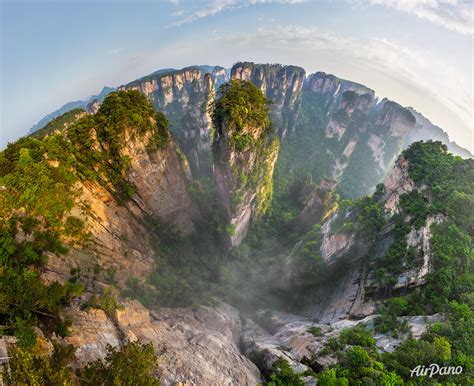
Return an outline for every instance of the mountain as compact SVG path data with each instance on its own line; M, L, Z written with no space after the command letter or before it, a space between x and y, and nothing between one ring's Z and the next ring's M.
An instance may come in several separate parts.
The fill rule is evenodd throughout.
M65 113L75 109L86 109L89 104L96 100L100 103L109 93L116 89L113 87L104 87L99 94L91 96L85 100L80 100L68 103L64 105L60 108L49 114L48 114L30 128L29 133L31 134L41 129L47 125L53 119L57 118Z
M17 141L0 153L0 319L9 356L7 381L22 383L34 376L40 384L106 382L102 377L130 372L134 380L159 378L162 384L255 384L272 381L281 384L397 384L412 381L411 370L419 365L441 364L465 369L460 374L436 374L433 381L472 384L473 258L474 160L455 157L441 141L417 141L404 148L412 133L439 133L439 129L421 121L417 114L389 100L377 101L371 89L321 72L307 76L300 67L238 63L231 70L194 66L180 70L166 70L124 85L88 110L75 109L51 121L44 129Z
M230 70L217 66L191 66L180 70L168 69L160 70L122 86L118 89L138 89L151 99L155 108L165 114L169 120L171 129L178 143L189 160L192 173L197 176L210 175L210 163L212 123L208 112L210 103L220 85L232 78L248 80L257 85L272 102L271 117L279 137L290 143L286 148L306 146L305 151L298 154L281 154L282 163L288 157L304 155L309 163L314 162L319 166L312 168L312 177L319 180L328 174L340 180L338 190L343 196L354 198L365 194L384 178L400 151L418 140L436 139L446 144L450 151L465 158L471 157L470 152L451 141L444 131L431 123L419 113L410 108L405 108L387 99L377 100L374 91L362 85L320 72L308 75L301 67L243 62L234 65ZM86 102L81 102L80 108L100 98L92 97ZM302 177L298 170L290 170L296 180ZM44 118L42 125L52 117ZM79 107L74 104L69 109Z

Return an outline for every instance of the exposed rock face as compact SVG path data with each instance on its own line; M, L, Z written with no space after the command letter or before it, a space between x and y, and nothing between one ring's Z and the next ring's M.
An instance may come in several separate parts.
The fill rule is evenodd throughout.
M87 111L93 114L97 113L100 107L100 103L99 102L97 99L94 99L93 101L89 103L86 107Z
M231 78L250 81L260 88L261 90L272 103L271 108L273 121L280 137L284 137L288 130L292 131L298 111L301 94L301 91L305 77L305 72L303 68L294 66L285 66L277 64L257 64L249 62L236 63L232 68L231 73Z
M268 102L259 90L249 82L241 80L232 80L228 87L222 91L215 105L214 123L216 127L213 145L214 176L224 216L224 221L228 235L226 243L229 248L239 245L247 232L251 219L263 215L268 207L272 194L273 172L279 149L279 142L272 133L272 129L267 110Z
M307 232L313 224L317 224L331 216L331 215L337 208L337 201L334 196L333 191L337 181L330 179L326 179L321 181L317 189L310 193L310 194L306 201L306 205L297 217L293 221L290 225L296 232Z
M305 81L304 88L305 91L314 93L318 95L325 112L332 111L338 106L342 97L346 91L352 91L359 95L367 95L368 99L373 99L375 95L374 91L360 84L342 79L338 78L331 74L327 74L323 72L317 72L308 76Z
M386 178L384 182L384 194L383 199L386 212L387 211L391 214L397 213L399 211L398 206L400 196L414 189L415 184L414 183L409 176L408 171L408 160L401 156L396 162L390 174Z
M147 222L157 220L172 226L183 235L191 235L195 230L194 221L199 214L191 199L187 188L189 172L186 161L171 139L161 147L150 149L146 148L152 133L133 135L127 128L124 133L125 144L121 150L122 156L130 156L131 162L123 178L136 188L133 197L120 203L118 198L98 183L88 182L80 185L82 194L77 200L77 204L71 214L84 220L87 230L91 235L91 241L85 246L71 246L71 252L66 256L60 257L50 254L47 267L43 277L45 281L62 281L69 277L72 268L81 268L81 274L92 277L93 270L101 269L115 272L115 279L123 285L130 276L145 279L154 267L155 252L152 246L152 239L160 236L150 234ZM97 142L95 146L101 150L101 145Z
M322 258L327 262L334 261L338 257L349 251L350 248L354 245L355 241L355 235L350 232L341 233L335 232L331 232L331 225L337 215L337 211L328 221L323 224L322 231L323 236L320 250Z
M238 347L242 326L238 312L229 305L222 303L215 307L201 307L196 310L190 308L164 309L158 312L150 312L137 301L124 302L123 308L116 310L110 318L101 310L80 311L76 309L69 309L66 313L74 321L71 333L64 341L77 347L75 366L82 366L90 361L104 357L107 344L114 346L120 345L127 341L140 341L153 344L159 359L159 377L163 385L185 384L190 385L256 385L261 381L260 372L252 362L241 354Z
M116 272L116 279L123 284L130 276L144 278L154 268L154 252L151 246L150 237L146 228L142 222L143 213L135 204L131 204L126 207L119 205L111 194L98 184L83 186L80 202L87 203L90 207L90 214L85 215L78 207L73 209L72 214L83 218L86 222L86 229L91 233L92 237L88 247L82 248L73 248L68 255L59 257L49 253L48 263L42 278L46 281L62 281L68 278L72 268L80 268L82 274L92 277L92 273L96 266ZM135 236L141 235L140 240Z
M295 371L300 373L305 371L309 368L320 371L336 363L337 359L331 354L321 354L328 339L338 337L343 329L363 325L369 330L374 330L374 322L378 315L374 314L357 320L351 319L343 319L328 323L312 318L308 318L292 314L277 312L272 312L265 329L247 319L244 324L243 345L245 354L257 363L262 373L268 374L273 364L279 358L285 359ZM391 336L378 333L374 335L378 352L391 352L411 335L416 339L420 338L422 334L426 332L428 324L444 320L442 315L436 314L428 316L419 316L401 317L400 320L406 320L409 331L399 338L395 338ZM321 330L321 336L315 336L308 331L315 326Z
M221 67L195 66L180 70L160 71L122 86L126 89L135 89L139 90L152 100L156 109L163 112L169 120L171 129L175 138L189 160L193 173L197 175L207 175L211 174L210 155L211 137L210 139L211 123L209 115L209 104L214 97L215 87L228 80L228 71Z
M421 266L414 268L399 275L397 282L393 289L397 289L405 287L415 287L420 286L426 283L426 277L431 269L431 254L430 249L431 229L430 229L433 224L438 224L445 220L444 216L439 215L437 216L428 216L426 220L426 224L418 230L413 227L407 237L407 242L408 246L416 249L422 257L423 262Z
M122 150L123 154L130 157L131 163L127 173L127 178L136 188L136 194L133 199L147 215L160 219L175 226L183 235L189 235L195 231L193 221L198 215L196 207L192 203L187 187L190 176L189 166L186 159L172 141L165 146L150 152L145 145L149 138L133 138L126 135L126 147Z
M272 193L272 181L274 168L279 148L279 142L275 140L265 139L261 146L244 151L239 151L229 146L226 134L217 135L214 145L215 154L217 154L214 167L214 176L217 186L221 204L228 226L228 246L233 247L239 245L245 236L251 221L254 217L262 215L265 211ZM242 175L247 176L243 185L241 178Z
M389 133L393 136L397 137L402 138L407 135L414 126L416 122L414 117L409 111L398 104L394 102L384 99L381 103L382 107L376 121L377 125L389 128Z
M339 100L337 107L332 114L325 132L327 138L336 138L339 142L351 123L358 122L357 129L362 132L365 131L366 127L365 121L368 113L373 104L373 95L369 93L359 94L351 89L343 92L342 96Z
M337 189L345 197L356 197L368 194L369 190L384 178L396 156L400 152L403 141L415 124L415 119L410 112L397 104L385 99L378 104L373 91L364 86L322 73L309 75L303 86L300 116L296 126L298 130L314 132L323 131L324 135L313 134L315 141L313 148L316 153L326 152L324 168L331 170L332 176L340 180Z
M386 99L377 104L374 91L362 85L322 72L312 74L305 78L305 72L301 67L239 62L230 70L217 66L193 66L178 70L170 69L160 70L120 87L140 90L152 100L156 109L164 112L170 121L173 134L189 161L193 176L208 176L212 174L210 156L212 124L209 118L208 109L217 87L231 78L249 80L258 86L272 102L272 119L280 138L286 138L297 131L307 117L301 111L304 99L319 114L312 121L324 121L325 140L315 142L314 152L328 151L332 158L327 168L332 171L332 176L341 179L337 190L345 196L352 198L367 194L372 187L383 180L399 152L415 141L422 139L437 139L447 144L450 150L464 157L471 157L470 152L449 141L448 135L411 108L405 108ZM31 131L36 130L61 113L79 107L87 108L91 112L96 111L97 106L112 89L106 88L100 94L85 101L73 102L40 121ZM360 165L364 165L365 173L360 173ZM314 131L322 130L315 126Z
M82 367L88 363L98 359L104 359L107 353L107 345L111 345L112 347L116 347L120 345L121 341L120 335L114 324L107 316L103 310L95 309L91 309L87 311L82 311L77 308L65 309L63 316L69 318L73 323L70 330L70 334L64 339L64 343L73 345L76 349L74 367Z

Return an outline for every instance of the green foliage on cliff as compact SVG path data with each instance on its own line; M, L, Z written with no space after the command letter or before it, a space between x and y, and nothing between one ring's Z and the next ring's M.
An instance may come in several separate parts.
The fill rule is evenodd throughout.
M430 269L426 277L426 284L414 290L403 297L388 299L382 309L377 327L379 331L396 335L407 331L398 318L400 315L444 313L448 320L433 325L426 336L420 341L410 340L405 343L392 354L385 354L384 361L387 366L407 380L412 380L409 375L411 369L418 365L428 366L432 363L450 366L463 366L463 374L456 376L438 376L437 380L443 382L454 382L458 384L473 384L472 371L474 364L474 325L474 255L472 245L472 225L474 221L474 213L472 209L472 199L474 191L474 163L472 159L464 160L447 152L447 148L439 142L416 142L403 153L408 161L410 178L415 181L417 189L404 194L400 198L401 213L396 221L395 240L378 263L379 268L376 274L389 287L396 282L397 275L422 263L421 255L407 244L407 236L409 232L424 227L428 216L437 216L438 221L431 225L430 254Z
M138 342L133 342L124 346L119 349L109 346L107 350L108 352L105 361L97 360L79 372L81 385L91 385L89 386L104 385L116 386L123 385L145 385L156 386L160 384L157 375L157 359L152 344L142 344Z
M9 351L10 357L9 366L4 368L2 375L6 385L87 385L95 386L136 385L160 385L157 375L157 358L152 345L138 342L129 343L119 348L107 347L107 355L104 361L98 360L75 372L71 367L71 363L74 359L75 348L70 345L64 346L57 342L53 342L53 351L51 356L40 354L31 349L26 349L19 347L10 346Z
M57 131L61 132L65 130L69 126L78 120L82 116L86 114L85 110L81 108L77 108L72 110L71 110L50 121L47 125L33 133L31 136L35 138L40 139L47 135L53 134Z
M217 97L211 105L211 113L213 125L215 130L213 146L214 158L219 162L227 163L231 169L234 179L231 194L232 207L235 208L240 205L248 190L256 192L255 204L257 217L263 215L266 211L272 198L273 184L273 166L279 150L279 141L271 136L272 131L268 108L269 102L259 88L247 81L233 80L220 86ZM230 156L231 152L236 154Z
M108 95L95 115L83 118L67 131L67 136L70 143L70 151L74 155L79 176L83 179L96 181L102 185L118 198L125 199L133 197L135 188L124 178L124 174L131 161L129 156L123 154L123 150L129 141L146 134L149 136L147 148L151 150L166 144L170 136L167 120L162 113L155 113L151 104L144 95L135 90L114 92Z
M108 95L96 115L87 115L61 131L39 138L25 137L8 146L0 155L0 325L6 326L6 332L18 334L21 343L27 346L33 344L31 325L42 323L60 328L62 323L58 315L58 311L82 291L82 285L70 282L46 284L40 280L40 274L46 262L46 253L63 254L68 252L66 245L73 247L82 247L88 243L89 235L82 219L70 213L74 206L81 216L88 213L88 207L77 200L81 196L80 182L99 182L118 198L125 199L133 194L133 188L126 180L125 172L130 160L122 154L128 138L146 134L150 141L148 145L152 148L163 146L169 139L167 121L161 113L154 113L152 106L143 95L136 91L120 91ZM50 131L72 119L70 115L58 118L49 125Z
M4 368L2 375L5 385L77 385L77 380L73 370L69 367L69 363L73 360L75 349L71 346L61 346L58 342L53 342L53 352L51 356L39 356L34 350L11 346L9 348L9 366Z
M229 140L234 144L237 150L244 150L252 143L255 138L252 132L258 132L270 130L270 120L268 116L268 106L269 102L258 88L250 82L239 80L232 80L220 86L216 98L211 107L211 111L212 121L218 135L223 136L224 132L229 136Z
M56 320L59 309L81 290L80 285L69 283L62 285L55 283L46 285L39 279L39 273L46 260L45 253L50 252L58 254L67 252L64 242L68 240L69 244L82 244L87 241L87 234L80 219L69 214L79 193L76 187L77 178L71 170L73 161L65 150L68 145L61 136L52 136L41 140L30 138L23 138L7 147L0 155L0 183L2 187L0 201L0 324L7 326L7 330L15 332L25 331L28 325L34 324L41 314Z
M266 382L267 386L302 386L306 383L304 383L300 374L295 373L286 360L282 359L278 359L272 366L272 372L267 383Z

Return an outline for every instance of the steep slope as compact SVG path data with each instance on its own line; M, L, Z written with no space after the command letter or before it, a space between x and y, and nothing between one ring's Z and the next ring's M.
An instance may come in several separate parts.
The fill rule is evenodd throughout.
M352 198L364 195L375 185L383 179L390 168L396 156L400 152L406 136L415 125L415 118L405 109L393 102L386 100L377 103L373 91L361 85L346 81L321 73L316 73L308 77L302 92L301 105L294 132L282 147L282 162L281 166L283 175L289 172L297 179L302 177L302 171L309 172L316 182L329 175L339 180L337 191L345 197ZM311 165L307 168L298 167L298 163Z
M88 105L94 101L101 103L107 95L116 89L113 87L104 87L99 94L91 96L85 100L81 100L67 103L57 110L47 115L30 128L29 133L31 134L41 129L46 126L49 122L58 117L72 110L77 109L83 109L88 110Z
M406 109L386 99L379 102L375 96L374 91L362 85L321 72L305 76L305 71L300 67L275 64L257 64L249 62L238 62L230 70L217 66L193 66L178 70L170 69L160 70L120 87L122 89L137 89L149 97L157 110L165 113L169 120L171 129L177 142L188 158L193 176L211 176L211 138L212 126L209 114L209 107L219 86L230 79L249 80L262 90L268 99L272 101L270 108L272 121L278 135L282 140L281 174L295 174L295 180L301 177L300 164L312 166L304 168L317 182L330 175L341 180L337 190L343 196L352 198L365 195L377 183L383 180L401 150L420 139L437 139L448 145L451 151L464 157L471 157L470 153L449 140L448 135L411 108ZM96 101L90 99L86 109L95 113L101 98ZM285 158L291 159L291 165L285 165ZM360 173L362 164L368 172ZM80 106L74 103L68 109ZM295 147L300 154L292 152Z
M472 290L474 257L472 253L473 159L462 160L447 152L447 147L440 142L416 142L398 158L392 171L373 196L343 203L334 215L317 224L297 242L291 254L281 262L281 270L275 274L273 289L288 300L285 312L264 309L251 316L258 325L249 319L244 328L244 352L256 362L263 374L307 373L309 367L318 374L312 374L320 380L330 376L333 382L380 383L385 376L400 384L412 380L410 369L435 363L453 366L465 366L458 375L441 374L433 375L438 382L472 383L472 367L461 358L472 358L470 344L473 319L472 304ZM292 370L284 370L281 359L287 362ZM360 358L364 364L361 369L354 358ZM367 372L371 365L378 370Z
M434 284L433 240L436 233L452 224L462 224L463 232L471 232L468 217L456 214L452 208L464 207L468 212L472 202L472 160L458 160L447 152L447 147L439 142L417 142L404 152L398 159L383 184L379 185L373 196L343 203L334 214L304 236L285 266L290 272L294 271L295 276L289 278L288 283L295 283L302 288L312 287L316 277L327 268L336 270L329 275L332 279L328 286L319 280L321 287L303 303L308 304L308 315L322 321L330 321L343 318L367 316L374 311L373 306L367 307L372 301L428 284ZM312 254L318 255L319 262L306 261L307 248L310 244ZM467 259L459 269L468 271L469 263ZM340 280L338 285L333 281L339 274ZM319 207L323 210L324 204L320 203ZM432 170L427 171L429 163ZM346 266L351 268L346 272Z
M285 137L286 134L293 129L298 111L300 96L305 77L305 72L303 68L294 66L285 66L278 64L257 64L250 62L235 63L231 70L231 78L234 79L249 81L256 85L272 103L270 107L271 111L271 118L274 123L277 134L281 137Z
M87 289L97 282L115 281L122 286L132 276L144 279L155 265L156 243L160 242L161 234L154 234L152 224L159 222L174 228L183 235L190 235L195 232L194 220L198 215L187 190L188 178L187 166L169 135L166 119L159 113L155 113L144 97L136 92L111 93L105 100L97 114L85 116L62 132L41 139L25 138L9 146L1 155L1 182L3 186L0 205L2 212L2 237L8 247L2 249L2 261L11 272L11 277L2 276L2 292L14 296L13 288L23 280L34 282L40 278L38 274L28 275L28 267L41 268L41 280L54 288L56 281L62 282L74 276L82 277ZM47 305L22 304L18 298L14 307L1 317L9 325L16 312L25 313L33 307L33 312L57 313ZM31 299L44 296L40 290Z
M268 207L272 194L273 169L278 155L279 143L277 139L271 137L271 125L267 111L268 102L261 92L250 82L238 80L233 80L228 84L221 86L213 111L213 120L216 130L213 145L213 151L215 163L214 170L214 176L225 216L225 224L229 240L228 245L232 247L240 244L247 232L251 220L264 214Z
M193 66L178 70L158 72L122 86L121 89L136 89L145 94L153 103L156 110L164 112L170 122L171 131L189 160L193 173L199 176L207 176L211 174L210 154L211 140L210 136L211 130L211 120L209 114L209 104L213 98L216 87L228 80L228 73L223 67L199 66Z

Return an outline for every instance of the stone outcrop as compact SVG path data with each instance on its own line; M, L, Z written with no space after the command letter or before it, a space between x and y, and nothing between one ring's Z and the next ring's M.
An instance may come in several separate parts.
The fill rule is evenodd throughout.
M318 99L325 113L334 111L338 107L343 95L347 90L355 93L358 95L366 95L368 99L373 99L375 95L374 91L360 84L339 78L331 74L327 74L323 72L318 72L309 75L305 80L304 90L318 95Z
M427 276L431 269L431 253L430 242L432 234L431 231L431 225L438 224L445 220L444 216L440 215L434 216L429 215L426 220L426 224L418 230L413 227L407 237L407 243L408 247L415 248L420 255L423 263L419 266L411 269L402 273L398 276L397 281L393 288L396 289L411 287L411 288L420 286L426 283Z
M130 276L144 279L153 270L156 252L153 247L153 240L159 239L159 235L150 234L150 222L158 221L173 228L182 235L189 236L195 232L194 222L199 215L198 211L192 201L188 190L189 168L185 159L171 138L162 146L151 149L146 146L154 132L148 132L138 135L125 128L123 145L120 151L122 156L130 157L130 163L123 177L134 189L133 195L128 199L122 200L111 190L96 182L88 181L81 183L78 187L81 194L76 200L76 206L71 210L71 215L81 218L85 223L85 230L92 236L85 246L70 245L70 253L65 256L49 255L48 262L43 277L45 281L63 281L69 277L71 269L80 269L82 275L91 278L96 270L114 272L115 278L120 284L124 284ZM100 151L107 151L98 140L94 146Z
M155 109L164 113L169 121L174 137L190 162L193 173L198 176L211 174L210 156L211 134L211 122L209 114L209 104L214 97L215 85L228 80L228 72L221 67L195 66L178 70L160 71L122 86L125 89L138 89L153 101Z
M214 145L215 156L214 177L216 182L221 205L224 213L228 236L226 244L230 247L238 246L245 236L252 219L261 215L265 212L272 194L272 182L274 167L278 156L279 142L268 138L264 139L259 147L243 151L239 151L229 146L226 135L217 135ZM246 176L244 184L241 175Z
M137 301L129 301L108 316L102 310L92 309L84 311L74 308L65 310L65 315L73 320L70 335L64 339L66 343L72 344L77 348L74 366L83 366L93 360L105 357L107 345L118 346L127 341L138 341L152 344L158 357L160 384L167 385L185 384L190 385L209 385L213 384L226 385L255 385L261 382L261 375L256 366L239 351L239 343L242 326L240 316L235 309L224 303L213 306L203 306L197 309L188 308L166 309L150 312Z
M268 374L271 370L273 364L280 358L286 360L296 373L301 373L309 369L320 371L338 362L336 358L332 353L326 354L322 351L329 338L337 338L345 328L352 328L359 325L365 326L369 330L374 330L374 322L378 315L374 314L358 319L342 319L337 321L327 322L312 318L308 318L292 314L279 312L271 312L267 310L266 324L265 328L247 319L245 320L242 343L245 354L255 362L264 374ZM393 351L410 336L418 340L427 330L429 324L444 320L442 315L436 314L428 316L421 316L399 317L400 321L406 321L409 330L397 338L384 334L378 333L374 334L377 349L380 353ZM310 331L315 328L319 329L322 333L313 335ZM264 310L259 313L264 314Z
M407 159L402 156L396 162L393 168L384 181L384 195L382 199L384 203L385 210L392 215L399 211L398 205L400 196L414 189L415 185L409 176L408 171L409 163Z
M278 64L257 64L249 62L243 62L234 64L231 71L231 78L250 81L260 88L267 98L272 102L271 107L271 114L272 120L280 137L285 137L288 131L293 130L298 111L301 96L301 92L305 77L305 72L303 68L294 66L285 66Z

